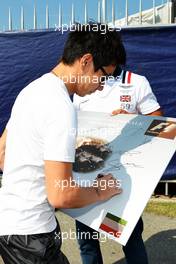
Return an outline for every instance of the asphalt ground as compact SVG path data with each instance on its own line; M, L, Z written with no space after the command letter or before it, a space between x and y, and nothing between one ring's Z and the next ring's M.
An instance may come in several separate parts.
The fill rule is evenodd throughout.
M149 260L149 264L176 264L176 218L172 219L164 216L158 216L153 214L145 213L143 214L144 226L145 226L143 236L148 254ZM72 233L71 239L63 239L62 249L68 258L71 264L81 264L79 249L75 238L74 237L75 229L74 220L68 216L60 212L57 212L56 215L58 219L63 233ZM106 241L101 242L101 247L104 260L104 264L126 264L124 256L120 245L112 240L107 239ZM2 260L0 260L0 264L4 264Z

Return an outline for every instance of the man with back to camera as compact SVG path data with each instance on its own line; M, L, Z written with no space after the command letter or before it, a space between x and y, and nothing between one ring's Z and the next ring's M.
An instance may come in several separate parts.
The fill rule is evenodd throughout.
M2 187L0 191L0 253L5 264L43 264L70 263L61 251L61 241L59 237L60 231L59 225L55 220L54 208L77 208L106 200L120 193L121 189L117 187L117 181L111 174L105 175L103 179L108 187L104 190L99 187L101 179L97 179L98 187L91 187L69 186L62 188L63 181L71 182L73 180L72 173L72 163L75 157L75 142L77 125L75 109L70 99L70 95L76 94L80 96L84 96L103 89L102 81L114 72L116 66L123 63L121 56L122 43L118 32L109 29L107 25L98 24L97 27L90 25L85 25L70 33L66 42L61 60L53 70L32 82L21 91L14 104L9 122L0 140L0 164L3 171ZM107 184L111 181L111 187Z
M115 79L110 79L105 84L102 92L96 91L94 94L85 96L84 98L74 95L73 101L78 111L79 110L84 111L106 112L113 115L120 114L126 114L130 113L132 114L155 115L161 116L162 112L154 94L153 93L149 83L145 77L136 74L129 71L122 70L118 65L113 75ZM76 220L76 227L77 237L80 248L81 256L83 264L103 264L103 260L100 248L98 237L96 231ZM148 259L144 243L142 238L143 226L143 219L140 217L127 243L123 248L126 260L128 264L148 264ZM126 60L126 53L124 48L122 54L124 65ZM86 237L89 232L90 234L90 239Z

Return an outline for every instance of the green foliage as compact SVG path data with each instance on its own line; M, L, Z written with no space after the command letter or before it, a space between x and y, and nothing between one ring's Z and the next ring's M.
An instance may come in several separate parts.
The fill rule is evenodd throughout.
M153 213L158 215L162 215L167 216L172 218L176 218L176 200L175 202L171 202L167 201L168 202L160 201L162 202L158 201L150 201L147 205L145 209L146 212Z

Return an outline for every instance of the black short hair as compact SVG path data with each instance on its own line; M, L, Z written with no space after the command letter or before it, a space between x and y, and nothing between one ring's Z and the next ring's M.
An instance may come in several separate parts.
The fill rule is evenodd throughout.
M77 24L74 29L69 32L68 38L65 44L63 55L61 60L64 64L71 65L76 61L74 60L81 58L84 54L88 53L92 54L93 58L94 66L96 72L100 67L112 65L125 65L126 61L126 54L124 46L122 42L120 34L118 30L111 28L107 25L98 23L99 24Z

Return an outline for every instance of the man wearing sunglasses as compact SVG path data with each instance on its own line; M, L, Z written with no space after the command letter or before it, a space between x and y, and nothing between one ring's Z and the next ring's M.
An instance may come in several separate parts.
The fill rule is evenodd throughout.
M103 80L105 82L103 92L98 91L92 95L88 95L83 98L76 95L74 97L74 104L78 110L85 111L106 112L113 115L120 114L129 114L158 115L158 116L162 115L159 105L152 91L149 83L145 77L123 70L118 65L113 74L113 78L107 74L103 67L100 67L104 75ZM101 253L99 241L97 237L96 231L83 224L76 220L76 228L79 246L80 246L81 255L83 264L103 264L103 258ZM148 259L144 243L142 238L143 226L142 218L140 218L129 239L126 245L122 247L128 264L148 264ZM124 62L127 54L123 53ZM91 236L86 237L87 232Z
M10 119L3 134L0 139L0 166L3 171L2 186L0 190L0 253L5 264L38 264L51 263L68 264L68 260L61 251L61 231L55 217L55 208L78 208L109 199L113 196L121 193L112 174L105 175L103 179L108 187L105 191L100 184L101 179L97 179L98 187L93 186L83 188L78 185L70 185L73 180L72 171L72 164L75 158L75 147L77 124L76 111L69 97L75 93L82 97L103 88L101 78L104 74L100 68L103 64L103 70L109 74L113 73L116 65L123 63L121 56L122 50L121 40L117 31L109 29L107 25L98 24L95 31L94 26L86 25L69 33L60 61L51 72L45 74L24 88L17 97L13 106ZM114 186L110 187L109 181L114 182ZM81 75L82 83L78 80ZM66 182L67 186L61 185Z

